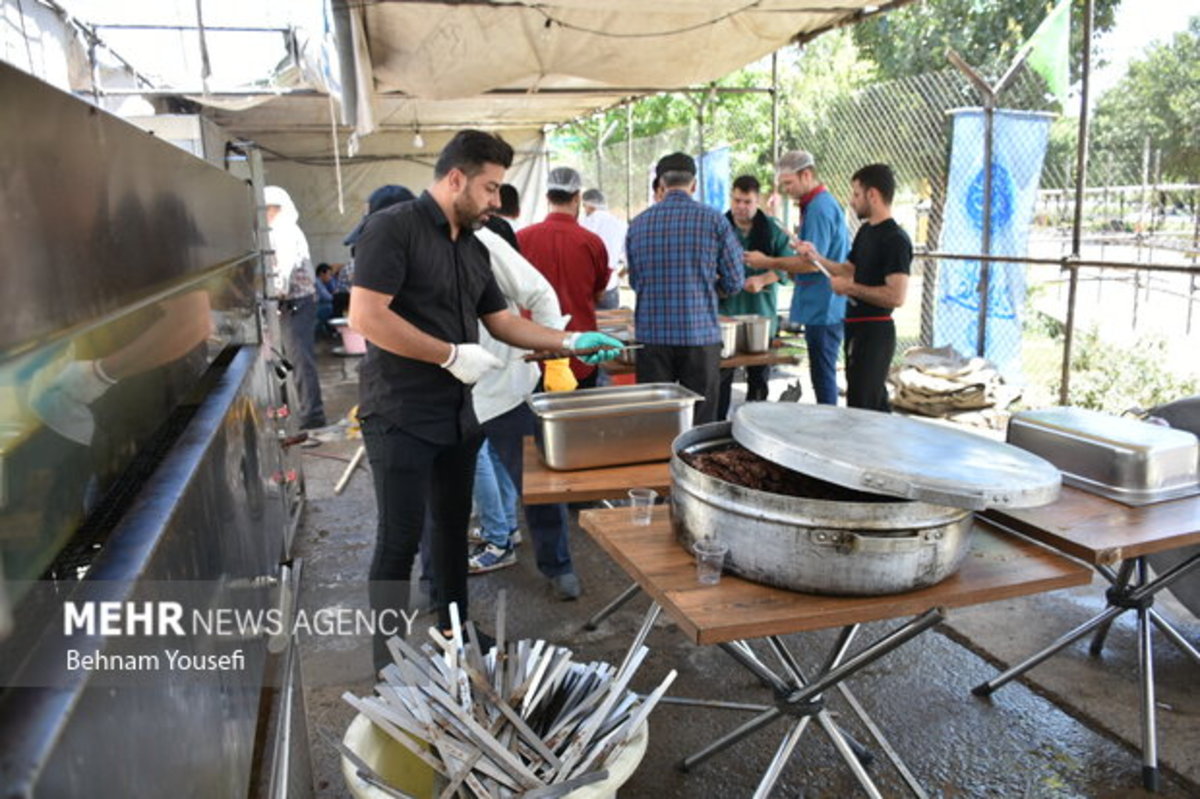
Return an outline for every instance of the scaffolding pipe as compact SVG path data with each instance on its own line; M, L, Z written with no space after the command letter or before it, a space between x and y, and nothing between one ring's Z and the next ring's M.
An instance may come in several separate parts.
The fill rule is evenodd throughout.
M1089 113L1089 91L1094 10L1094 0L1085 0L1083 15L1083 50L1080 113L1076 159L1076 191L1072 235L1072 260L1078 263L1081 259L1081 248L1084 194L1086 187L1086 175L1088 159ZM1070 403L1070 370L1076 312L1076 305L1078 290L1078 266L1071 266L1070 271L1060 388L1059 402L1062 406Z

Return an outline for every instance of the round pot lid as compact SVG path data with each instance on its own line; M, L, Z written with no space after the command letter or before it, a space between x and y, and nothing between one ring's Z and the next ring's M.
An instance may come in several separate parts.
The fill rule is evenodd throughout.
M731 433L737 442L763 458L802 473L854 489L974 510L992 507L1035 507L1056 500L1061 486L1061 472L1046 460L1016 447L948 426L880 412L821 405L759 402L744 404L735 414Z

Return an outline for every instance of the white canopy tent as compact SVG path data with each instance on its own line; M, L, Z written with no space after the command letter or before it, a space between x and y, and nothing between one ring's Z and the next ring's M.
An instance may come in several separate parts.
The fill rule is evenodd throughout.
M403 0L324 0L321 31L288 30L291 59L264 88L260 79L233 90L210 86L146 86L144 81L109 82L112 71L69 69L72 90L96 90L99 95L181 96L196 103L233 138L251 139L266 149L268 180L291 190L316 259L338 261L348 256L339 239L357 222L367 195L382 183L401 183L417 190L429 182L434 155L455 129L477 127L500 132L519 150L510 178L530 201L540 197L545 169L544 129L650 93L701 87L784 46L911 1L873 3L868 0L586 0L443 0L425 3ZM255 5L253 0L203 0L204 21L195 14L195 3L176 1L181 26L192 25L205 60L218 31L203 28ZM96 0L40 0L43 6L70 5L75 29L86 28L86 15L102 7L109 26L117 15L136 13L137 3ZM29 29L9 22L3 56L21 68L26 45L10 45L18 30L28 43ZM15 0L4 0L5 17L29 17ZM141 70L137 60L122 52L122 60ZM345 202L339 210L339 177ZM278 26L279 5L269 18ZM33 56L27 68L38 72Z

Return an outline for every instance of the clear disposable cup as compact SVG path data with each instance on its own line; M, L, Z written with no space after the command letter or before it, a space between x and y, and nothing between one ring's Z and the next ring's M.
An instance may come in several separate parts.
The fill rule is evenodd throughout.
M647 488L635 488L628 491L630 502L630 521L636 525L650 525L653 507L658 494L655 490Z
M703 585L715 585L719 583L728 549L727 544L711 539L703 539L695 542L693 550L696 559L697 575L698 582Z

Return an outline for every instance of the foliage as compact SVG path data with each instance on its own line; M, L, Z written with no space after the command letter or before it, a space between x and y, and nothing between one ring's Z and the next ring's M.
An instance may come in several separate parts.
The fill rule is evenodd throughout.
M1144 140L1148 135L1154 148L1161 150L1161 180L1191 182L1200 181L1200 16L1191 19L1187 29L1176 34L1171 41L1159 43L1149 48L1143 57L1130 63L1127 74L1116 86L1101 97L1097 105L1093 135L1093 149L1096 159L1140 163Z
M1053 0L924 0L887 13L853 28L854 39L865 55L877 64L881 78L890 79L920 74L946 67L946 48L953 48L971 65L993 80L1003 73L1053 5ZM1078 23L1085 0L1073 0L1071 43L1072 80L1079 79L1084 31ZM1095 0L1094 30L1099 34L1112 28L1115 20L1115 11L1121 0Z
M1167 341L1162 338L1143 338L1130 347L1103 341L1097 328L1079 333L1076 339L1071 366L1070 401L1072 405L1120 414L1132 408L1147 409L1200 391L1200 386L1194 376L1175 375L1163 366L1168 362ZM1053 390L1056 396L1060 388L1056 385Z

